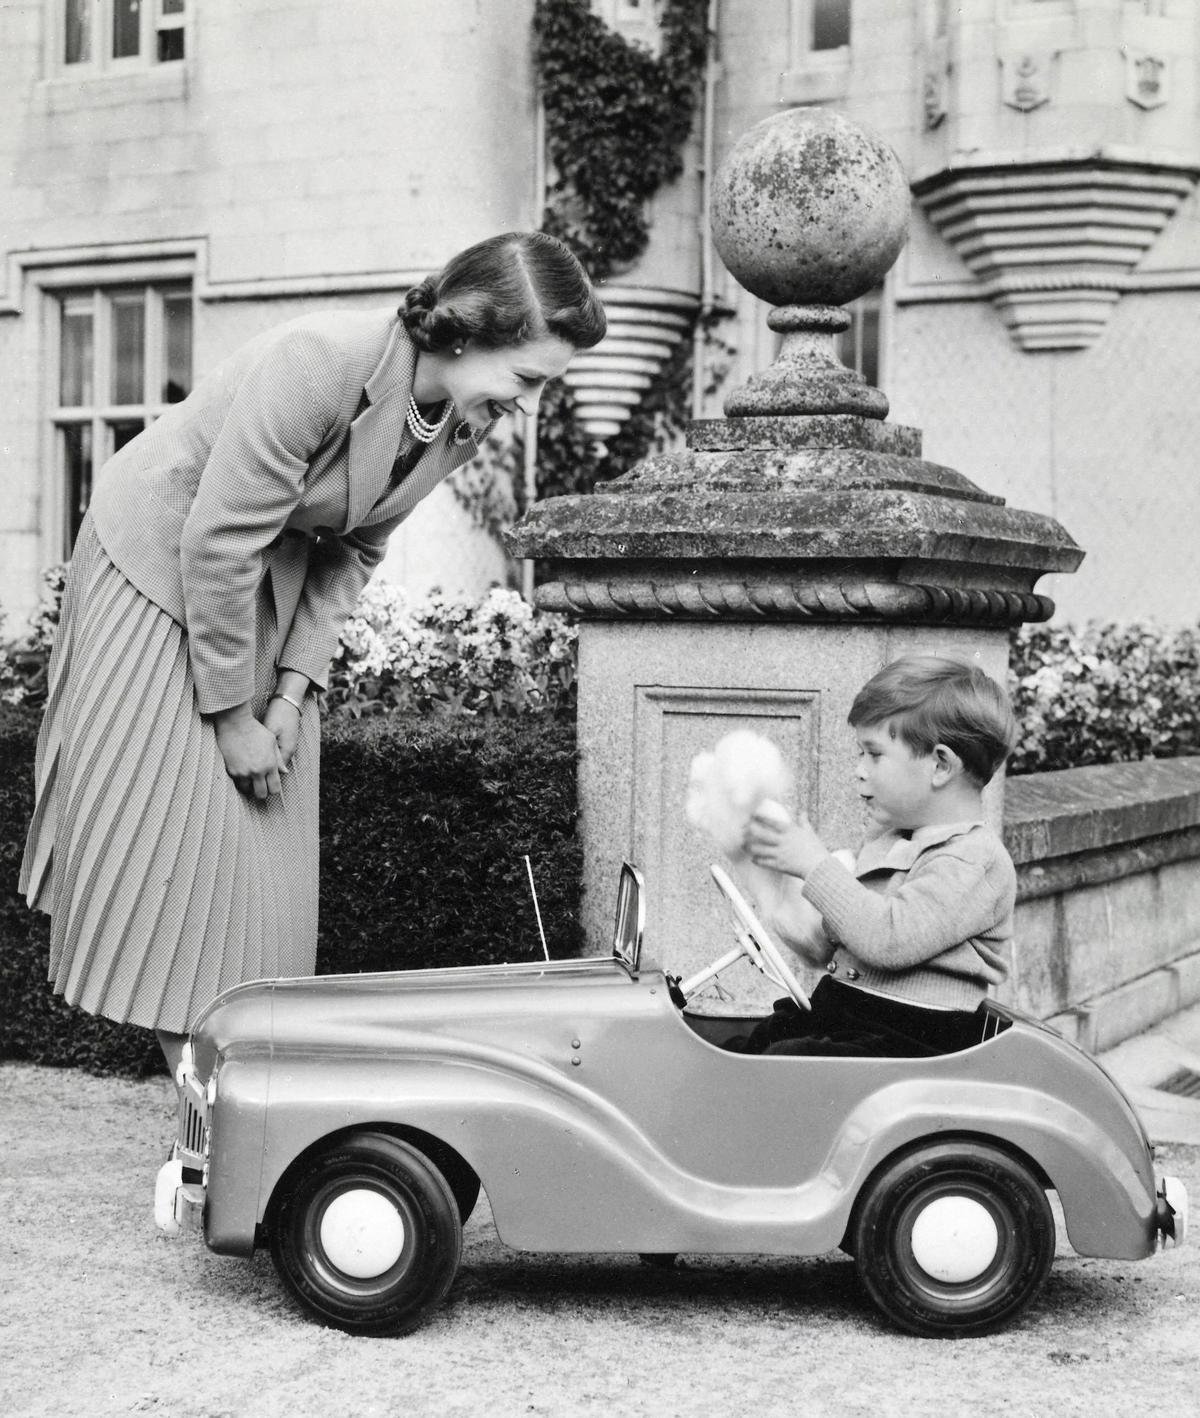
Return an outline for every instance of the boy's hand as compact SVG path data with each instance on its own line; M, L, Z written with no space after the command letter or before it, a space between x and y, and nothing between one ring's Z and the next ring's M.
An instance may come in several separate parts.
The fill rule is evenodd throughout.
M805 814L801 813L794 821L779 803L769 799L761 803L751 818L744 839L744 846L754 864L800 877L807 877L828 854Z

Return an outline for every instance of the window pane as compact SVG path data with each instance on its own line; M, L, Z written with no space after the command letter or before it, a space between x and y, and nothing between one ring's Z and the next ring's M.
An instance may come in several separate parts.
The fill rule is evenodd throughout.
M157 57L160 62L180 61L185 58L184 31L181 27L159 31L157 37Z
M93 466L92 447L92 428L90 423L64 427L62 431L66 480L65 551L69 554L73 547L91 495Z
M847 307L852 319L851 327L835 336L835 353L844 364L860 373L871 387L879 387L879 359L881 299L878 287Z
M119 451L144 429L145 421L140 418L112 422L109 426L111 431L113 453Z
M861 319L861 333L859 343L859 369L870 386L878 387L880 372L879 362L880 306L876 300L866 300L863 304Z
M141 404L144 398L145 303L143 294L117 297L112 300L112 358L113 376L112 401L117 404Z
M812 0L813 29L812 48L817 51L833 49L848 45L850 41L850 0Z
M165 366L161 396L163 403L175 403L185 398L191 387L192 305L190 294L173 294L165 296L163 301Z
M68 64L90 62L92 49L91 21L93 10L93 0L66 0L64 22L64 62Z
M137 56L140 48L140 0L113 0L113 58Z
M85 302L64 301L62 310L61 335L60 404L64 406L89 406L93 400L92 382L93 364L93 319L90 299Z

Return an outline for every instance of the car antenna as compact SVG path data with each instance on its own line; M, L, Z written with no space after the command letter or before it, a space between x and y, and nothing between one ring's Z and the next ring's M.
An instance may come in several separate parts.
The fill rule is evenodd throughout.
M550 954L545 937L535 884L529 855L525 854L524 859L526 866L542 947L547 963L551 960Z

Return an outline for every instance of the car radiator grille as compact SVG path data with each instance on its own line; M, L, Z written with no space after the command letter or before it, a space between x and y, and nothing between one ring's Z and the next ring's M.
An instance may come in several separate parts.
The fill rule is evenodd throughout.
M179 1141L181 1149L196 1155L201 1155L203 1151L205 1119L203 1111L185 1091L181 1103L179 1125Z

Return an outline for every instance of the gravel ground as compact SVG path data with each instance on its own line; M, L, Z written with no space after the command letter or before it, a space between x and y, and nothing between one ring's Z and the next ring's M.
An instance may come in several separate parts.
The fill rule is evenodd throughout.
M465 1418L729 1415L1037 1415L1195 1412L1200 1355L1200 1253L1192 1246L1134 1264L1081 1260L1063 1249L1041 1301L1015 1328L999 1336L955 1343L912 1339L887 1330L860 1294L851 1263L841 1256L807 1260L688 1257L681 1269L658 1273L624 1257L547 1257L516 1254L501 1247L483 1201L468 1226L462 1270L447 1303L428 1327L403 1340L364 1340L321 1329L300 1316L279 1287L267 1255L247 1262L212 1256L195 1236L169 1242L157 1235L151 1217L152 1178L173 1134L173 1095L165 1078L135 1083L9 1063L0 1067L0 1257L0 1413L9 1418L151 1414L174 1418ZM1162 1169L1176 1172L1200 1198L1200 1146L1160 1148Z

